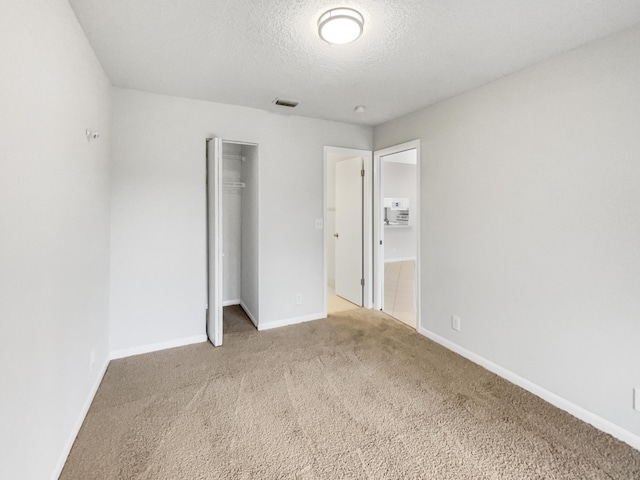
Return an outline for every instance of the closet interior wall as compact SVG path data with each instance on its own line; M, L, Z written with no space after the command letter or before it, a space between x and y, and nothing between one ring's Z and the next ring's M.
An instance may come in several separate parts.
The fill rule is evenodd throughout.
M223 250L223 301L225 306L240 304L256 326L258 325L258 177L257 146L235 143L223 142L222 168Z

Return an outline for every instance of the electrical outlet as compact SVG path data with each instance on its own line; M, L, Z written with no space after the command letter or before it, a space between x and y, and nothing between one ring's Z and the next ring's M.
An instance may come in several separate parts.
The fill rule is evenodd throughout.
M640 388L634 388L633 391L633 409L640 412Z
M95 362L95 352L93 349L90 354L90 370L93 370Z
M323 229L323 219L321 218L315 220L315 228L318 229Z
M299 292L296 296L296 304L300 305L301 303L302 305L302 294L300 293Z
M461 321L460 317L456 316L457 315L452 315L451 318L451 328L456 331L460 331L461 329Z

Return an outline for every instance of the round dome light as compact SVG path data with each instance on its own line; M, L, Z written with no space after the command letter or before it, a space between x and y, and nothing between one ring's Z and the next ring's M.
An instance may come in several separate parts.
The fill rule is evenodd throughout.
M333 44L345 44L353 42L360 37L363 32L364 17L355 10L348 8L335 8L324 13L318 20L318 32L320 37L327 42Z

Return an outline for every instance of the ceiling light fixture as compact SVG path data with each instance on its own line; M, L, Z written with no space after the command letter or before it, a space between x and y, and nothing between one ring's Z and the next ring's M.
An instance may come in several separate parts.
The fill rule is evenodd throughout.
M324 13L318 20L318 35L325 41L332 44L345 44L350 43L356 40L362 35L363 31L364 18L360 13L353 9L349 8L334 8Z

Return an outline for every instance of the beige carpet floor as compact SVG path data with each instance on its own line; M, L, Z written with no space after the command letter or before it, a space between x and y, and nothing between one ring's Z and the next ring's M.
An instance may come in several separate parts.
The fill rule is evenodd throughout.
M361 310L332 315L328 319L262 332L256 331L237 306L225 310L225 345L217 349L205 343L112 361L64 468L61 479L338 479L342 478L387 479L640 479L640 452L557 409L534 396L432 342L384 314Z

